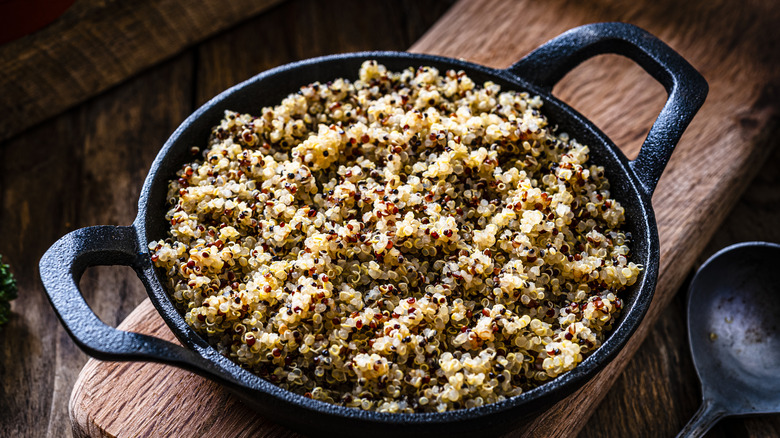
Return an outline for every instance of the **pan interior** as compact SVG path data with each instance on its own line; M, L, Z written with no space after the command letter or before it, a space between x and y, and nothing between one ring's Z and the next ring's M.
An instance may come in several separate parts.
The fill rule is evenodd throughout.
M626 221L622 228L632 235L632 261L643 266L644 270L635 284L622 292L624 309L606 343L573 370L535 389L516 397L523 401L546 397L548 392L566 388L568 393L606 364L637 326L646 309L655 281L657 258L657 246L654 223L647 199L641 194L624 157L610 141L588 121L548 93L522 81L505 72L450 59L404 53L368 53L334 56L284 66L259 75L228 90L207 103L185 121L169 139L155 161L147 178L139 205L139 218L136 222L143 249L150 240L165 239L169 224L164 217L169 205L167 201L167 185L184 163L193 160L191 148L205 146L212 127L217 125L226 110L248 113L258 113L263 106L272 106L304 85L317 81L324 82L341 77L355 80L361 64L367 59L375 59L393 71L425 65L436 67L441 71L449 69L464 70L478 84L491 80L506 89L523 90L542 97L544 103L542 111L552 123L559 126L559 132L566 132L591 149L591 162L604 166L606 175L611 184L612 197L620 201L626 211ZM167 315L158 304L158 309L180 339L191 338L198 335L188 328L179 315ZM150 289L154 303L167 302L166 309L172 309L173 305L162 287L159 274L149 281L156 286ZM449 413L437 414L446 419ZM517 404L507 401L500 404ZM178 317L174 325L170 321Z

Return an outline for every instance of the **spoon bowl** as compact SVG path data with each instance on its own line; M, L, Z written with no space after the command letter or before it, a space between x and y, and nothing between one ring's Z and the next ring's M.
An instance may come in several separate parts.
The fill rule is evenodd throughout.
M702 406L679 436L701 436L720 418L730 415L743 415L780 412L780 332L780 284L778 280L778 267L780 263L780 245L763 242L746 242L728 247L713 255L699 270L691 283L688 299L688 333L694 364L702 386Z

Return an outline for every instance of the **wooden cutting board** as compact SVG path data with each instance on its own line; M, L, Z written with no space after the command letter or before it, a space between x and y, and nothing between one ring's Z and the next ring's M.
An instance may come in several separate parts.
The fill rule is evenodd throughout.
M699 253L742 192L778 134L779 34L775 29L780 14L770 1L743 3L738 10L727 0L689 2L683 5L673 0L657 0L642 6L623 0L561 1L460 0L422 39L412 46L411 51L457 57L495 67L507 67L534 48L571 27L595 21L626 21L639 25L664 40L703 73L710 85L710 97L678 146L653 197L661 242L661 267L657 291L648 315L622 352L594 380L511 436L575 435L581 429L681 285ZM113 363L90 360L82 371L72 393L70 410L76 436L296 436L293 432L262 418L214 383L177 368L143 363ZM553 92L595 122L632 158L635 154L665 99L664 89L631 62L614 56L605 56L584 63L559 84ZM151 334L170 340L174 338L147 299L119 327L123 329ZM602 93L604 83L612 84L610 94Z

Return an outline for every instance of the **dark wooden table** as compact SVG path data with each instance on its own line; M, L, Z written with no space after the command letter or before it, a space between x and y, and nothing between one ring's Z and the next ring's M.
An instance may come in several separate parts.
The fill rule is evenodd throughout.
M0 331L0 436L61 437L71 433L67 405L75 377L87 359L64 332L46 300L37 272L38 259L55 240L73 229L98 224L129 224L136 214L136 202L147 169L166 138L190 112L220 91L265 69L298 59L339 52L375 49L404 50L420 37L453 2L432 0L371 3L358 12L361 1L288 0L131 78L101 94L0 144L0 251L19 279L20 298L14 302L11 322ZM683 287L579 436L673 436L698 408L700 390L687 345ZM705 251L700 261L728 244L748 240L780 241L780 149L776 147ZM86 299L105 322L116 326L147 294L130 269L107 267L89 269L81 283ZM728 419L718 424L710 436L780 436L780 415L744 419ZM237 55L229 65L219 62L226 50Z

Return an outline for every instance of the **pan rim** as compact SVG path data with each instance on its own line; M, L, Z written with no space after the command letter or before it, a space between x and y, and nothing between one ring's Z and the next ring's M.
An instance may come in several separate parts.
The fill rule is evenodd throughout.
M149 258L147 229L150 194L160 181L160 171L174 148L179 147L178 141L190 127L233 95L278 75L287 74L302 69L350 59L388 59L443 64L499 79L523 90L541 97L545 106L550 105L567 115L570 124L583 128L574 137L586 131L589 137L600 140L598 146L620 167L613 172L622 172L630 184L624 191L635 195L640 211L635 212L642 221L636 225L646 234L641 237L647 244L643 259L653 263L643 263L644 269L640 278L635 285L637 297L630 308L624 308L619 324L613 328L605 342L572 370L537 387L510 398L478 407L433 413L387 413L350 408L310 399L283 389L248 371L218 352L203 338L188 326L168 295L161 279L152 264L148 262L144 274L148 293L157 311L182 343L219 367L222 372L237 380L237 385L252 391L258 391L305 409L349 419L359 419L381 424L436 424L483 419L487 416L526 407L530 411L537 411L532 404L537 403L546 407L583 387L622 350L640 324L649 307L656 286L659 258L659 247L656 224L649 198L644 192L627 159L608 137L588 119L552 95L551 91L530 83L506 70L495 69L462 60L433 55L388 51L367 51L317 57L283 65L263 72L224 91L205 103L184 120L164 144L150 168L139 197L138 214L134 223L143 257Z

